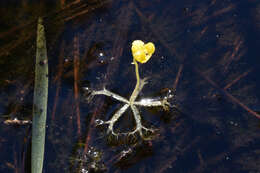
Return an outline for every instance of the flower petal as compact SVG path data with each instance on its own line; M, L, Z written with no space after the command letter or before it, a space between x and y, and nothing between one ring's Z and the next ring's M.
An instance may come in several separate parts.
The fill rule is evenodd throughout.
M147 53L152 55L155 51L155 47L153 43L151 42L148 43L143 46L146 48Z
M133 54L134 59L137 61L141 63L145 63L147 60L146 59L146 55L144 51L142 50L138 50L140 51L137 51L134 53Z
M136 41L132 42L132 49L131 47L132 50L133 55L136 51L143 50L144 48L144 42L140 40L134 40Z

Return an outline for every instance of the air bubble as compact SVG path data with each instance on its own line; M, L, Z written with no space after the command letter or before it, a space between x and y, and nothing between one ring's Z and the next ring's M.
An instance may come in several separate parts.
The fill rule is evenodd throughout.
M106 62L108 58L103 52L99 52L98 55L98 59L100 64L101 63L102 64Z
M171 90L169 89L167 94L167 98L170 99L174 97L175 95L175 90Z
M96 126L104 124L104 121L99 119L97 119L96 121L95 119Z
M90 88L88 87L83 87L83 88L85 91L84 95L85 95L87 102L89 102L90 104L90 102L93 98L92 92L94 91Z
M87 91L92 90L88 87L83 87L83 89Z

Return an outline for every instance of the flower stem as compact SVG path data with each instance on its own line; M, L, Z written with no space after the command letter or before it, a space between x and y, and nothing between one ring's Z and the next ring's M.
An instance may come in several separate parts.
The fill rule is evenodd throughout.
M140 78L139 73L138 64L134 58L133 57L133 62L135 65L136 78L137 80L135 88L131 96L129 101L131 106L132 105L133 105L134 102L139 93Z

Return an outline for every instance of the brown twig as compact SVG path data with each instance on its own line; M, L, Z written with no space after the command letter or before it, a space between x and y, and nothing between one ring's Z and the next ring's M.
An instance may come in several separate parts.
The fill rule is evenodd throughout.
M178 158L181 155L191 148L191 147L195 145L194 144L198 143L199 140L200 142L200 137L195 138L195 139L188 144L185 148L179 146L181 145L181 142L183 142L185 137L187 136L183 134L182 139L178 140L181 141L177 143L174 148L171 152L176 154L172 154L174 155L170 157L164 162L164 165L160 166L158 167L160 167L158 171L155 172L161 173L165 172L165 170L169 168ZM177 151L179 151L179 147L183 149L181 149L180 154L177 154Z
M214 12L212 15L206 16L203 17L203 22L206 21L211 20L209 19L215 18L231 11L236 8L236 6L232 4L233 5L226 6L223 8L219 10Z
M73 60L74 64L74 96L76 112L77 121L77 125L78 129L77 131L79 138L81 135L81 131L80 116L79 99L79 86L78 88L79 81L79 38L77 34L75 37L74 35L74 62Z
M208 26L205 26L202 30L200 34L201 34L202 37L206 32L208 30Z
M71 16L65 18L64 21L66 22L71 20L75 18L84 14L88 13L90 10L86 4L84 4L79 8L85 8L86 6L86 9L83 9L82 11L82 9L78 12L76 14L72 14Z
M224 90L226 90L232 86L234 84L244 77L248 75L249 72L251 72L251 70L249 70L240 75L235 79L229 83L224 87Z
M11 34L14 34L12 33L19 31L17 30L21 30L28 26L31 26L37 23L37 19L34 19L30 21L17 26L15 26L9 30L5 32L0 33L0 38L2 38L6 37ZM68 9L72 7L71 6L76 4L80 2L81 1L76 0L78 1L73 1L73 2L65 6L63 9L59 10L58 10L53 13L52 12L43 17L44 18L50 16L54 15L52 14L57 14L63 12L63 11Z
M89 126L88 134L86 136L85 142L84 153L86 153L88 149L91 137L92 132L93 130L92 125L93 125L96 118L96 115L100 113L101 109L100 109L100 105L102 108L103 104L104 103L100 104L99 103L99 107L96 108L92 116L90 121Z
M65 5L66 1L64 0L60 0L60 4L62 9L66 8L65 7Z
M201 153L198 153L198 156L200 160L200 164L197 168L193 170L193 173L199 173L204 172L204 168L205 169L210 165L214 163L218 162L224 159L225 157L225 156L229 155L229 152L222 152L213 158L202 160L202 161L201 163L201 159L204 159L199 157L201 156L199 154ZM233 150L235 149L230 149Z
M111 1L112 0L109 0L92 5L88 5L88 3L82 2L82 4L80 0L77 0L67 5L63 8L53 12L51 12L43 16L44 19L49 19L54 22L58 20L67 21L73 19L78 16L85 14L103 6L105 4ZM0 51L0 56L6 55L7 54L13 49L17 47L24 42L31 38L31 36L36 33L31 32L24 37L20 38L19 39L18 41L14 41L5 46ZM0 33L0 38L2 38L6 37L11 34L13 34L16 32L22 32L23 28L34 26L34 23L35 25L37 21L38 20L34 19L26 23L16 26L5 32ZM69 17L66 15L70 15Z
M228 12L229 12L234 9L236 8L236 6L232 4L233 5L230 5L219 10L214 12L212 15L212 17L216 17Z
M181 64L178 70L178 71L173 87L173 89L176 89L181 75L183 68L183 64Z
M35 23L35 25L37 21L35 18L35 20L27 22L28 23L24 23L18 26L16 26L5 32L0 33L0 38L3 38L15 32L20 29L22 29L27 26L30 26Z
M15 173L19 173L19 169L18 162L17 158L18 158L17 154L14 148L13 147L14 155L14 163Z
M200 165L205 165L205 162L202 155L200 150L198 150L197 153L200 163Z
M25 163L26 157L26 153L27 152L23 151L22 156L22 162L21 160L22 164L22 165L20 173L24 173L25 169ZM26 140L28 140L27 138Z
M71 20L75 18L83 15L94 10L96 10L96 9L101 7L105 5L103 4L105 4L111 1L112 0L106 0L104 1L100 2L94 5L90 5L84 4L79 8L83 8L84 9L80 9L79 12L76 12L70 16L65 18L64 21L66 22Z
M240 56L236 56L239 50L239 49L243 42L244 41L240 40L240 38L237 38L235 41L234 45L235 47L231 55L227 61L225 67L225 71L227 71L229 67L232 62L233 60L234 62L235 56L237 61L238 59L241 55Z
M246 106L246 105L241 102L236 98L230 94L224 89L221 88L213 81L207 76L205 75L197 69L194 70L207 81L213 86L224 93L232 102L237 104L247 111L251 114L260 119L260 115Z
M159 27L153 27L153 26L149 21L137 7L135 7L135 10L137 14L138 14L142 21L143 19L144 23L148 24L147 26L151 27L150 28L150 30L157 38L165 48L167 48L172 55L177 57L178 58L182 57L183 56L179 56L176 49L173 47L169 47L169 45L167 43L160 35L161 32L157 29Z
M0 50L0 57L4 55L10 54L9 53L10 51L17 47L24 42L28 40L36 33L33 32L28 33L26 36L23 37L21 37L16 41L14 41L8 44L1 49Z

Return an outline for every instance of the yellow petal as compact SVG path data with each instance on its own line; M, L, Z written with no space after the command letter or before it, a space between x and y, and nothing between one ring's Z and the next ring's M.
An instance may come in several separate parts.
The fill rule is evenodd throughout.
M142 50L138 51L137 50L134 54L133 52L133 56L135 60L141 63L145 63L147 60L146 59L146 55L144 51Z
M142 63L145 63L151 58L152 54L146 54L145 59Z
M144 48L144 42L140 40L134 40L136 41L132 42L132 48L131 49L133 54L138 51L141 50L145 49Z
M155 47L153 43L151 42L148 43L143 46L146 48L147 53L152 55L155 51Z

